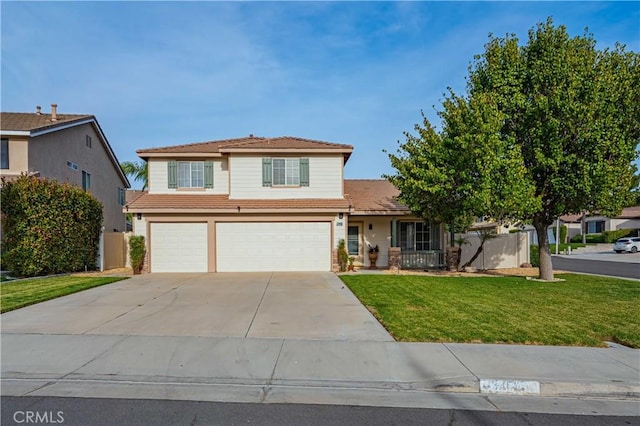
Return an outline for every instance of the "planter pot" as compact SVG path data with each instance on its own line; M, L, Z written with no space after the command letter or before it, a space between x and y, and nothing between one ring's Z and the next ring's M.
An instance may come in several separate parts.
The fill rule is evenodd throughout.
M378 257L378 252L371 252L369 253L370 269L377 269L376 264Z

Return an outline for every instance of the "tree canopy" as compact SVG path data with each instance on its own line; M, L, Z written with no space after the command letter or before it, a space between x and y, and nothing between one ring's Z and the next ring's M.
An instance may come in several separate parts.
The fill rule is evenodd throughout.
M612 49L597 50L593 36L586 31L582 36L570 37L564 26L555 27L550 18L529 31L527 43L521 46L515 34L502 37L490 35L483 54L476 56L470 66L465 96L460 96L449 90L438 113L441 120L441 130L436 130L423 113L423 124L415 126L417 136L405 132L406 142L400 144L398 152L389 156L396 173L388 178L401 190L401 200L423 218L451 223L475 216L490 216L497 220L521 220L534 224L540 245L540 277L549 280L553 278L547 228L560 215L587 211L610 215L618 214L630 198L630 191L635 184L633 160L638 158L637 146L640 141L640 78L639 55L618 44Z

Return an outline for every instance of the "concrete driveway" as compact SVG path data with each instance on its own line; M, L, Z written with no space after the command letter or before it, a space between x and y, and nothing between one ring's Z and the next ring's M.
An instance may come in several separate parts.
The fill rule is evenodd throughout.
M393 339L341 281L333 273L274 273L165 274L147 274L2 314L2 333L133 335L166 336L238 337L339 340L392 341Z

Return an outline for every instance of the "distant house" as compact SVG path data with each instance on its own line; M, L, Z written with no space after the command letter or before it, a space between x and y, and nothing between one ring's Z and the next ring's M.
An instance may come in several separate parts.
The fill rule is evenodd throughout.
M561 223L566 225L568 229L568 238L584 233L589 234L598 234L607 231L611 231L625 229L633 229L640 230L640 206L628 207L623 209L620 214L614 217L610 217L594 214L586 214L584 218L584 232L582 228L583 214L570 215L560 216Z
M420 267L439 266L442 262L442 225L424 222L413 216L409 210L396 201L398 190L386 180L345 180L343 170L353 151L353 146L292 137L250 137L138 150L138 155L148 163L148 190L131 198L123 210L132 214L134 234L145 236L147 245L147 269L152 272L316 271L331 271L337 268L337 245L343 238L356 265L370 267L369 249L378 246L376 267L387 267L392 261L403 262L403 267Z
M52 104L50 114L43 113L38 106L35 113L0 112L0 176L9 179L25 174L51 179L76 185L93 194L104 206L104 218L103 225L106 231L125 231L125 217L122 211L125 200L126 189L130 187L129 181L122 171L115 154L94 115L58 114L57 105Z

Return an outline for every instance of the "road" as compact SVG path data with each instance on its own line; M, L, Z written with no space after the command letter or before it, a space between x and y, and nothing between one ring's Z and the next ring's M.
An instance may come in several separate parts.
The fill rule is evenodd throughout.
M552 261L554 269L574 272L586 273L619 277L640 279L640 254L593 253L593 254L562 256L552 256Z
M2 397L1 425L35 424L88 425L97 426L110 425L237 425L241 424L262 425L307 425L311 426L344 425L507 425L511 426L568 424L575 425L622 425L639 424L640 417L630 416L594 415L595 409L588 415L464 410L330 405L273 404L228 403L188 401L40 397ZM554 405L554 401L549 401L550 407Z

